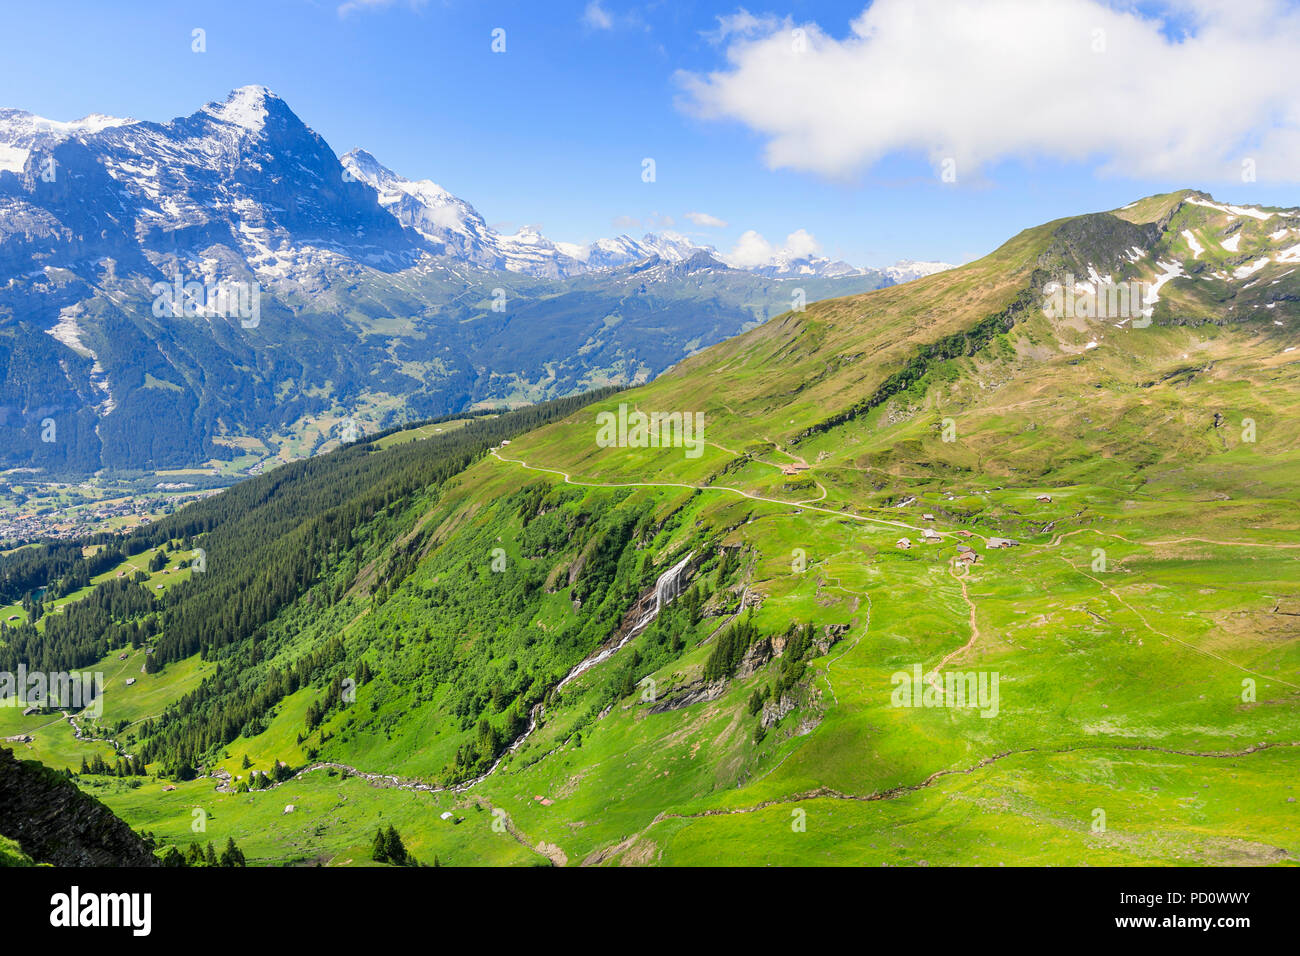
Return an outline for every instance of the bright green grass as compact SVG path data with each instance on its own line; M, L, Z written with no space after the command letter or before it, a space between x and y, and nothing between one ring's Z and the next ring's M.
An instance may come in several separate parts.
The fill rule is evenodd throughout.
M418 861L432 865L435 854L445 865L547 865L547 858L518 842L509 832L493 829L493 816L469 799L446 794L379 789L359 780L317 771L270 790L235 795L215 792L211 779L179 784L174 791L164 792L162 783L147 777L139 789L111 778L87 778L82 785L137 829L149 831L162 842L186 847L190 842L212 842L219 850L231 836L245 852L249 865L371 865L369 846L377 827L395 826ZM439 815L449 811L463 822L443 821Z
M37 759L51 768L78 770L83 758L92 758L96 753L110 763L117 759L113 747L102 741L83 741L76 739L72 728L64 716L52 714L34 715L23 719L19 708L2 707L0 711L0 738L16 736L32 736L31 742L0 740L0 744L11 749L19 759Z
M16 842L6 837L0 836L0 868L7 867L22 867L34 865L30 858L24 853Z
M1300 804L1286 801L1296 796L1297 752L1279 750L1226 760L1100 749L1059 754L1025 754L965 774L945 777L929 788L882 800L801 799L717 815L669 818L649 825L621 855L621 861L670 865L707 865L721 858L734 865L1102 865L1255 865L1279 863L1296 854Z

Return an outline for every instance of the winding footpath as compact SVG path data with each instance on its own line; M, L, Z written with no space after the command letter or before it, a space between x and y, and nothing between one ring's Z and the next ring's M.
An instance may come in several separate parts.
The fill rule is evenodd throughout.
M807 502L796 502L754 494L741 489L723 485L700 485L672 482L629 482L617 483L581 481L573 479L570 474L557 469L531 465L520 459L513 459L502 456L497 449L492 449L490 453L500 461L517 465L532 471L557 475L569 484L582 487L607 488L667 488L700 491L720 491L729 492L751 500L826 514L835 517L892 527L920 533L925 528L894 520L870 517L836 509L818 506Z

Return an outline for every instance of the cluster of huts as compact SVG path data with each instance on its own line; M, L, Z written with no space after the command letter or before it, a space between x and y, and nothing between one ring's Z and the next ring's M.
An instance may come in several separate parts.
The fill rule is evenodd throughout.
M967 566L974 564L979 560L979 555L972 546L962 544L957 546L957 554L956 561L960 564ZM1019 545L1014 539L999 537L989 537L985 543L986 548L992 550L1009 548ZM926 528L922 530L919 543L925 544L942 543L942 536L932 529ZM900 537L895 544L899 550L910 550L913 546L913 540L907 537ZM953 533L960 537L968 539L975 537L970 531L959 530ZM934 516L928 513L923 516L926 520L934 520Z

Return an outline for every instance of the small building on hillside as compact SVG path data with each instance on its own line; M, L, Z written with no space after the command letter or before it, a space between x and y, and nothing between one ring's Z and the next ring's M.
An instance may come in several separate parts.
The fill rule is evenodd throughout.
M912 543L909 538L903 537L897 540L896 546L900 549L907 550L912 547Z
M928 521L932 521L936 520L935 515L931 513L923 513L923 519Z
M987 543L987 547L991 549L1000 549L1019 545L1015 540L998 537L990 537Z
M1051 496L1046 494L1039 494L1036 500L1040 502L1050 503L1052 500Z

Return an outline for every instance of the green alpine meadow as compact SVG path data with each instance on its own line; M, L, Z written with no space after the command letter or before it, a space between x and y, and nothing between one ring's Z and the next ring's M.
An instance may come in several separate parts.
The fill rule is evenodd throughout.
M14 770L121 820L160 864L174 866L1292 866L1300 849L1300 208L1230 204L1188 189L1024 229L985 257L895 286L807 303L685 357L647 384L589 389L528 406L482 408L391 428L248 478L129 531L26 543L0 555L0 674L103 675L100 696L73 703L68 683L6 695L0 727ZM0 863L50 862L1 827Z

